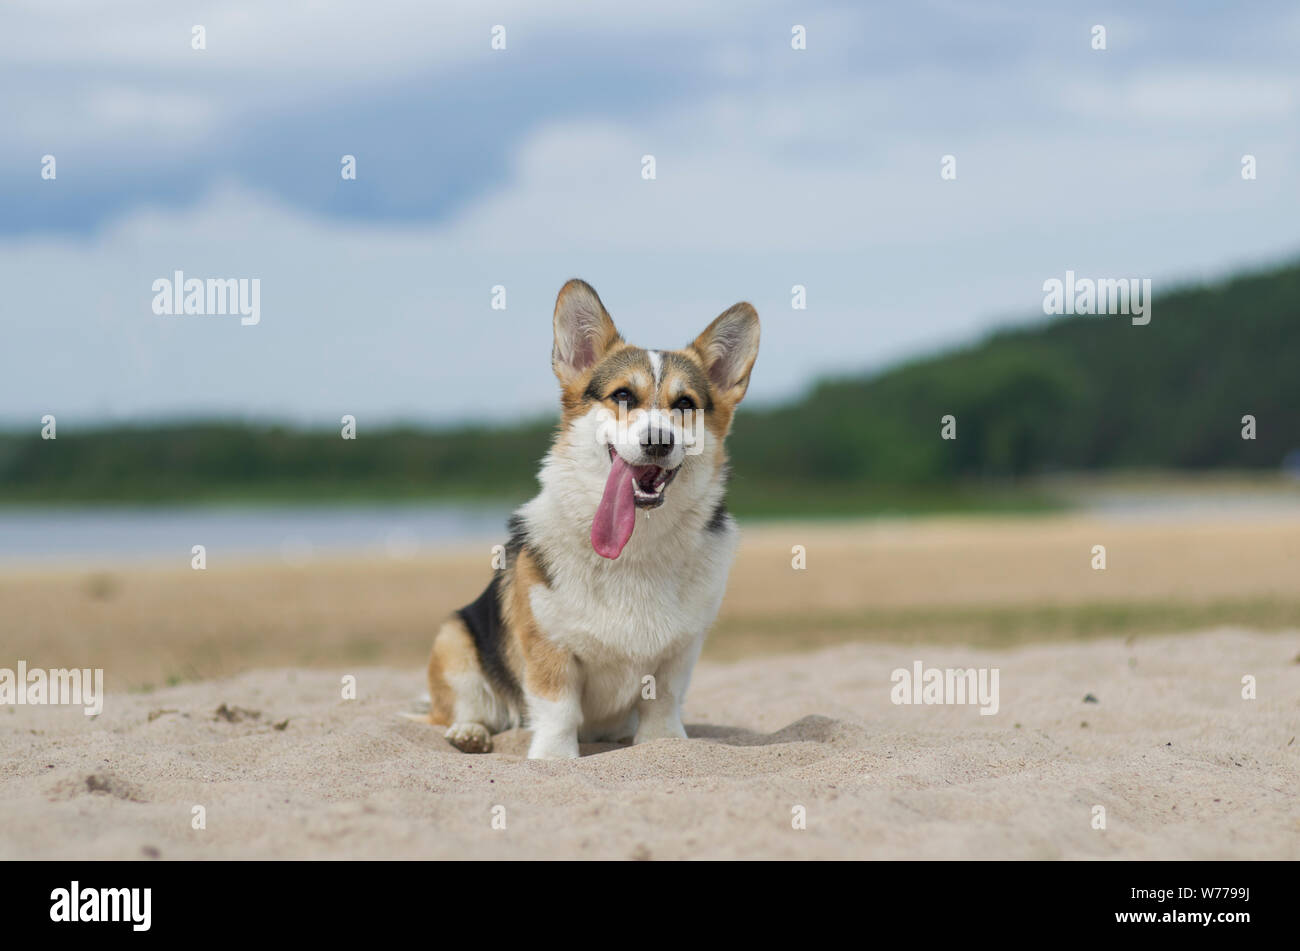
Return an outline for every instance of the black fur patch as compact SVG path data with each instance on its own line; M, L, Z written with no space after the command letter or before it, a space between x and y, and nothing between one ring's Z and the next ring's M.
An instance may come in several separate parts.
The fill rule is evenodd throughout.
M500 606L500 586L501 574L497 573L477 600L457 612L472 636L482 670L488 679L502 694L517 698L521 696L520 688L505 659L505 633Z
M551 577L548 565L538 549L534 546L530 545L526 526L522 518L517 515L513 515L508 519L507 528L509 535L506 545L507 567L513 567L520 551L527 548L535 564L541 573L546 586L551 587Z
M520 515L514 514L509 517L507 524L508 538L506 545L506 550L511 562L527 541L527 532L525 523Z
M729 515L724 499L718 503L705 527L705 530L712 533L720 533L727 527Z

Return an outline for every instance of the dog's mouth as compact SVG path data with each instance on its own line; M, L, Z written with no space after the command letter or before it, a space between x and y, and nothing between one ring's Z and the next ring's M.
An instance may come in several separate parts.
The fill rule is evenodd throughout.
M603 557L614 559L618 558L634 531L637 508L652 509L664 504L666 488L680 470L680 466L668 469L655 465L628 465L610 444L609 453L611 466L603 494L594 517L591 532L592 548Z
M680 466L672 469L665 469L656 465L627 466L631 473L633 485L633 496L636 507L647 509L655 508L663 504L665 497L665 490L678 473ZM615 461L616 452L612 444L609 448L612 471Z

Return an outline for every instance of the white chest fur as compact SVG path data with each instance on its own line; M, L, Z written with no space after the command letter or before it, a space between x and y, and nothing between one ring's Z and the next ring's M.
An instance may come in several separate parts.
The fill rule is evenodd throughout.
M542 495L520 511L529 526L530 539L545 561L550 584L533 586L529 603L543 636L574 654L582 666L586 682L583 705L588 722L618 716L634 703L645 675L654 674L668 659L691 649L712 623L721 604L738 534L730 519L712 530L705 527L708 518L693 509L639 515L633 538L617 561L597 556L582 531L560 531Z
M675 544L671 550L639 558L629 552L615 562L600 558L589 550L575 555L563 549L545 553L552 586L536 586L530 594L534 616L546 636L588 663L606 657L649 663L680 647L711 624L721 601L734 548L735 528L730 527L695 540L695 544Z

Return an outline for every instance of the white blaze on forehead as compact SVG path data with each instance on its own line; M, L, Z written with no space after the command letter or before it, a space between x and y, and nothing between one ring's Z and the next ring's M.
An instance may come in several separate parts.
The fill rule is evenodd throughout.
M662 379L663 360L662 355L659 351L649 350L647 353L652 369L654 381L654 385L656 389L660 386Z

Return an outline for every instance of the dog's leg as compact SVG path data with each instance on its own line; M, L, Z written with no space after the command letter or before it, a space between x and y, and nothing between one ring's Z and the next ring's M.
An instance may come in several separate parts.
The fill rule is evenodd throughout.
M453 617L444 623L435 639L428 670L431 707L429 717L431 723L449 726L443 736L454 746L465 753L491 753L493 731L508 728L510 711L497 695L481 669L471 635L459 617Z
M581 669L575 658L540 638L531 645L525 677L525 692L529 724L533 733L528 755L530 759L570 759L579 757L578 732L583 722Z
M528 755L529 759L576 759L579 755L577 732L581 722L580 697L572 694L555 701L533 696L528 697L529 718L533 733Z
M627 742L633 739L639 726L639 711L634 707L629 713L622 724L610 733L608 740L615 742Z
M665 738L686 738L687 734L681 721L680 708L704 638L702 634L692 640L687 646L661 664L654 673L655 687L653 699L646 698L643 692L638 702L639 723L633 740L634 744Z

